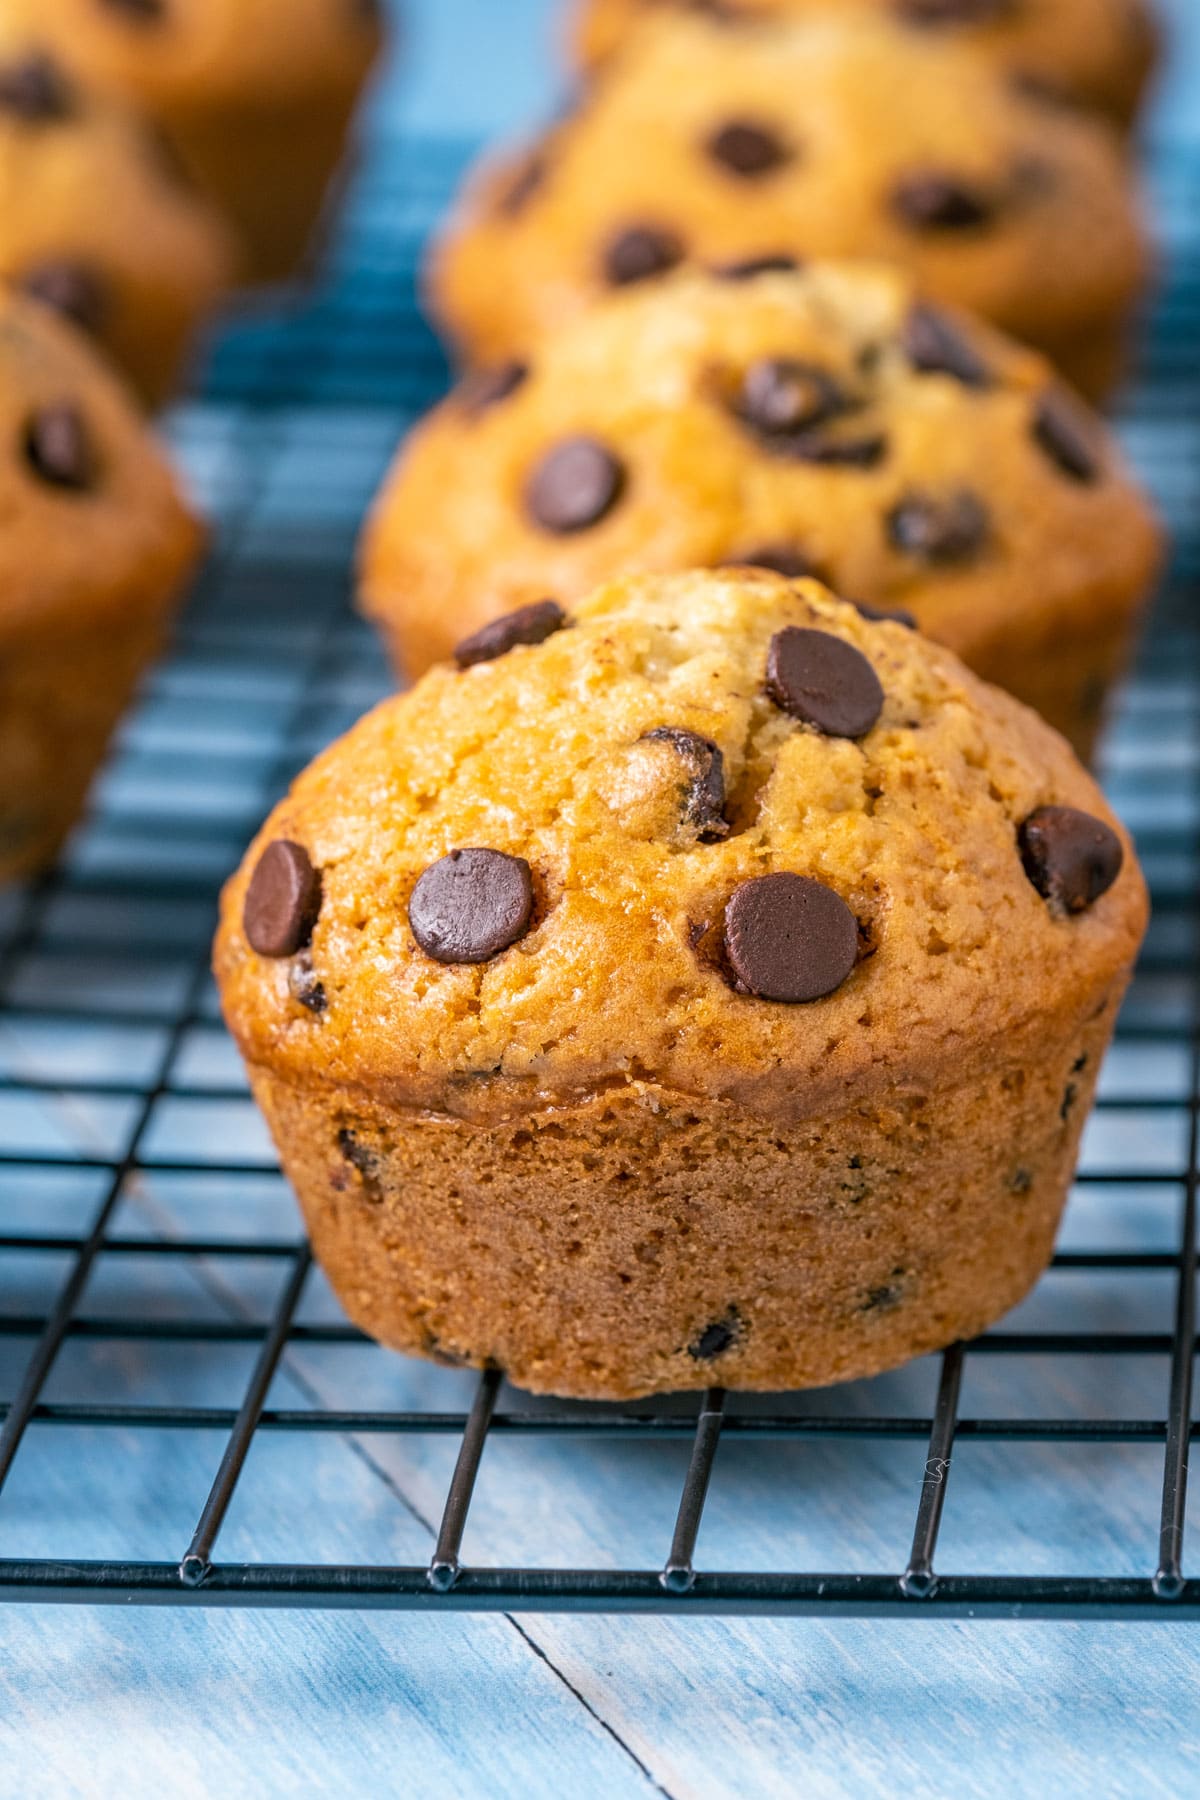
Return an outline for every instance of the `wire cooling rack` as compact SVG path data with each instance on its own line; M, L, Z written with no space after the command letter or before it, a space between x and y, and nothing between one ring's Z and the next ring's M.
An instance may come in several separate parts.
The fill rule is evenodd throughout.
M241 320L216 347L203 395L175 417L173 435L217 523L217 548L170 657L155 674L62 867L0 910L0 1570L4 1600L260 1606L654 1610L883 1615L1200 1617L1200 1582L1183 1574L1187 1460L1192 1433L1200 1014L1200 659L1195 605L1200 549L1200 166L1160 153L1155 178L1172 261L1124 428L1179 537L1175 568L1108 747L1108 786L1136 833L1155 894L1155 919L1087 1136L1059 1256L1031 1301L984 1338L875 1381L811 1395L686 1398L621 1408L534 1400L505 1389L500 1375L442 1371L386 1355L348 1326L321 1282L220 1023L206 965L218 886L290 774L386 688L379 652L349 608L348 569L357 523L393 444L443 381L442 361L413 303L417 250L464 160L459 146L380 142L350 204L319 291L300 311Z

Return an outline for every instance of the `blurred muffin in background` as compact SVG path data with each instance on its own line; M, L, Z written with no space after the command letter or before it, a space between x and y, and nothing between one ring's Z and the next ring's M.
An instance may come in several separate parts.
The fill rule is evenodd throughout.
M701 7L693 0L578 0L571 39L577 59L587 67L598 63L620 47L632 28L647 16L658 12L699 10L732 23L777 17L804 16L823 10L879 12L929 32L932 37L946 36L970 42L987 52L1017 81L1079 105L1108 114L1123 127L1133 123L1157 62L1158 36L1154 12L1147 0L832 0L775 0L709 0Z
M488 164L472 185L430 271L431 304L451 337L473 361L511 356L615 288L655 279L683 262L720 267L779 257L864 256L910 265L927 295L968 308L1045 351L1071 381L1093 397L1110 389L1122 368L1129 315L1148 277L1149 251L1128 159L1115 132L1104 122L1017 90L986 55L948 38L855 14L731 29L704 17L671 17L646 24L579 109L528 154Z
M174 391L200 325L230 285L234 261L234 245L221 215L180 176L154 130L121 103L101 96L0 15L0 276L84 327L124 370L146 403L159 404Z
M78 815L97 765L144 668L161 646L170 612L198 560L204 533L183 498L171 469L129 395L79 333L36 303L0 290L0 511L6 526L0 537L0 880L32 873L50 861Z
M134 103L158 123L196 184L223 207L241 235L243 276L250 281L274 281L293 275L302 262L334 178L344 157L352 115L382 40L384 7L375 0L0 0L0 11L19 15L74 69L101 88Z
M533 641L601 581L632 571L664 572L738 562L793 575L814 574L857 601L904 612L978 671L1033 705L1088 756L1110 685L1126 663L1159 560L1160 535L1153 511L1100 422L1061 387L1044 360L973 321L920 302L908 273L879 265L814 263L804 270L727 278L684 274L610 299L543 342L528 361L476 372L406 443L377 503L361 556L364 605L385 633L397 664L414 676L455 649L466 663L490 642L496 616L529 608L519 641Z

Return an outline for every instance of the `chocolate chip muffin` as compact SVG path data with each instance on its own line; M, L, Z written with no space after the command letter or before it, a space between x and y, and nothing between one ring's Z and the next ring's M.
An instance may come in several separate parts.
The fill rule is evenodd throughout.
M398 665L416 675L498 614L552 600L568 608L607 576L636 569L664 571L741 562L819 576L839 591L886 610L905 611L976 670L1035 706L1088 757L1108 690L1126 660L1159 557L1159 533L1151 507L1123 466L1111 435L1061 387L1043 359L973 322L920 300L905 272L874 265L815 263L800 271L681 276L610 298L545 341L527 362L501 364L473 375L408 440L381 494L362 549L363 604L382 627Z
M800 257L873 257L911 267L929 296L964 306L1045 351L1069 379L1093 396L1105 392L1120 371L1128 316L1147 275L1147 250L1128 160L1107 124L1019 91L979 51L884 21L823 13L804 20L730 30L702 17L674 17L648 24L579 110L528 155L488 166L474 182L430 272L431 301L450 335L476 363L519 355L611 289L655 280L685 261L716 269Z
M1127 838L1064 743L1032 713L900 624L871 622L814 582L739 570L619 580L556 619L517 617L373 713L317 761L270 818L225 894L215 962L225 1012L303 1208L316 1251L352 1319L391 1347L472 1365L496 1365L531 1390L602 1399L709 1385L778 1390L866 1375L981 1330L1022 1297L1048 1260L1101 1059L1146 919L1145 889Z
M1154 68L1158 46L1155 19L1148 0L840 0L843 10L882 13L935 38L951 37L974 45L991 57L1015 84L1110 115L1120 126L1132 125ZM730 25L830 10L830 0L702 0L579 0L572 39L579 61L589 67L602 61L623 43L633 28L654 11L701 11Z
M195 565L203 538L164 458L124 390L78 332L32 301L6 294L0 297L0 506L6 526L0 538L0 880L32 873L49 861L77 816L111 733L146 664L159 648L171 608Z
M181 179L156 134L123 105L102 99L0 14L0 182L6 199L0 219L0 277L69 317L93 336L124 370L147 403L160 403L174 391L199 326L227 288L233 269L233 244L219 214Z
M293 274L301 261L346 148L351 117L382 38L382 8L372 0L3 0L16 7L70 66L107 91L137 105L161 130L198 187L220 203L239 231L243 251L242 274L252 281L274 281Z

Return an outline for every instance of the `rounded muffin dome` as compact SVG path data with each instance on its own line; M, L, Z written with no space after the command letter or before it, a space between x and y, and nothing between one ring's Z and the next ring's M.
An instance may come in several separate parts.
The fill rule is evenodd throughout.
M1101 393L1117 373L1125 319L1146 278L1148 254L1128 158L1107 124L1020 92L978 51L884 22L823 15L732 31L701 17L668 18L648 26L575 112L528 154L484 167L430 269L432 301L449 334L474 362L515 356L613 288L653 280L685 262L720 267L776 257L872 257L909 266L929 296L966 307L1043 350L1084 390Z
M974 322L920 300L909 275L874 265L814 263L799 271L729 276L681 275L612 297L543 342L526 359L477 371L407 439L377 502L360 561L364 606L385 632L398 665L415 675L499 614L553 600L568 607L613 574L747 562L815 576L878 608L904 611L978 671L1033 704L1086 754L1158 565L1160 536L1151 507L1126 470L1111 434L1060 386L1045 361Z

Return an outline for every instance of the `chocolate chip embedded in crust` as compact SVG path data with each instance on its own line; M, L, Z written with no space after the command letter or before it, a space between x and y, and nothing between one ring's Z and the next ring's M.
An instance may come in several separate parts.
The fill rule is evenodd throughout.
M791 1004L811 1002L835 992L851 974L857 960L859 936L855 916L839 895L816 880L789 873L778 873L745 881L733 894L724 911L724 940L727 959L742 989L761 999Z
M612 286L626 286L663 275L678 265L684 257L684 247L678 236L667 230L649 226L635 226L623 230L608 243L604 250L603 265L605 277Z
M887 534L893 546L904 554L930 565L950 565L970 560L979 553L987 539L990 527L989 513L983 503L970 491L963 490L940 496L916 491L908 493L887 515Z
M695 1360L709 1361L727 1352L737 1342L741 1322L736 1310L731 1309L725 1317L708 1325L688 1347L688 1354Z
M915 368L922 372L947 374L969 387L983 389L991 385L992 378L986 363L953 322L940 309L919 303L910 310L901 335L902 346Z
M535 523L555 535L566 535L591 527L604 518L619 498L626 479L623 464L603 443L593 438L581 436L563 440L544 456L531 475L525 489L525 504Z
M252 949L262 956L276 959L293 956L308 945L321 908L321 878L304 847L290 840L274 840L262 853L251 878L243 907L243 930Z
M97 272L81 262L63 260L43 263L25 273L20 280L21 291L72 321L86 332L96 333L103 324L108 308L108 294L106 284Z
M556 601L549 599L520 608L491 622L456 645L453 656L460 669L495 660L518 646L533 646L543 642L567 624L566 614Z
M792 254L784 252L773 253L768 252L714 266L711 272L716 278L732 281L748 280L767 273L789 273L797 271L803 266L801 260Z
M1065 391L1050 389L1039 396L1033 418L1033 434L1037 442L1055 464L1071 478L1083 484L1091 484L1099 476L1100 466L1091 420L1080 406Z
M288 975L288 986L291 996L297 1003L318 1016L327 1010L328 1002L325 987L315 972L311 950L305 949L295 955L289 964Z
M829 467L870 468L877 466L887 455L888 441L884 433L873 433L855 437L837 438L823 437L814 432L782 437L772 440L772 447L791 460Z
M871 662L857 649L831 633L811 628L787 627L773 636L767 660L766 689L773 701L792 716L816 727L825 734L857 739L871 730L881 714L885 695Z
M459 390L459 398L462 409L473 415L478 415L503 402L519 389L528 378L529 368L526 363L514 360L491 368L482 369L468 376L462 383Z
M689 775L689 788L685 811L685 821L697 829L703 841L717 841L727 836L730 828L724 816L726 793L723 756L719 747L710 740L683 728L660 727L643 734L643 741L668 743L681 759Z
M422 951L443 964L473 964L487 961L522 938L528 930L534 908L531 870L526 860L487 848L456 849L424 871L413 890L409 905L409 924Z
M883 609L858 600L848 601L861 616L869 622L892 622L913 630L918 630L918 622L914 614L904 609Z
M1123 849L1119 837L1105 822L1081 810L1067 806L1051 805L1036 809L1019 828L1018 840L1024 869L1031 883L1057 913L1076 914L1086 910L1114 884L1123 864Z
M813 364L793 359L763 359L749 366L742 380L738 401L739 415L757 431L769 436L792 434L809 430L844 411L848 403L843 389L828 372Z
M816 575L815 565L800 550L788 545L769 545L757 547L730 558L719 566L724 567L750 567L771 571L789 579L799 579Z
M0 109L28 122L44 123L61 120L70 116L73 106L73 95L69 84L56 63L44 54L33 54L18 62L0 67Z
M38 477L49 485L77 492L85 491L93 485L95 474L95 459L88 429L80 410L70 402L42 408L31 417L26 427L25 454L29 466Z
M754 180L771 173L791 161L794 153L774 130L749 119L733 119L720 126L705 142L705 150L710 159L728 172L741 179Z
M905 177L891 190L891 209L903 223L920 230L949 231L976 228L989 222L997 209L994 197L959 177L936 171L919 171Z

